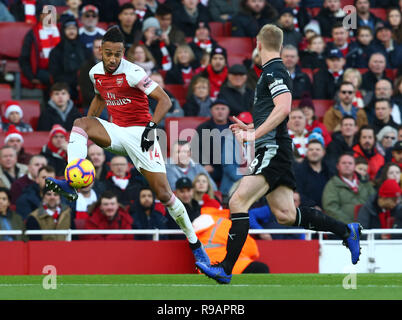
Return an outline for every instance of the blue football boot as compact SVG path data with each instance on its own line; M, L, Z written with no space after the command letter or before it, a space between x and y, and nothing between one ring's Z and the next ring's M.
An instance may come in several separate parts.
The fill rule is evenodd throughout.
M210 260L207 254L203 245L201 244L202 245L198 248L191 251L193 252L195 259L195 261L198 262L202 263L208 266L210 265Z
M361 225L358 223L351 223L347 225L350 230L350 234L348 238L343 241L343 244L350 250L352 263L355 264L359 261L359 257L361 253L360 240L361 230L363 229Z
M232 274L227 274L224 270L221 264L207 265L204 264L196 261L196 265L199 270L203 273L210 278L214 279L216 281L221 284L229 284L231 280L232 276Z
M45 185L46 189L53 191L63 196L69 201L76 201L78 197L78 195L75 189L70 186L67 181L63 180L59 180L54 178L49 177L45 179Z

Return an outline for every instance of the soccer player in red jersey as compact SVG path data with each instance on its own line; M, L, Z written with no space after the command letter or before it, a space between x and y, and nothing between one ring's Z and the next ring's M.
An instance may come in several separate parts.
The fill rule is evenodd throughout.
M95 87L95 96L91 103L87 116L75 120L71 133L67 151L68 155L68 163L76 159L85 159L87 155L87 144L88 138L101 147L111 152L129 156L135 166L146 179L159 200L166 206L169 213L186 235L196 260L205 262L209 264L209 259L195 233L185 208L181 201L174 195L167 180L165 166L160 147L156 137L156 126L163 118L172 105L170 99L163 89L150 79L142 68L124 59L124 37L118 27L112 27L105 34L102 41L102 61L95 65L89 72L89 76ZM61 194L73 202L77 197L76 191L64 180L46 178L46 184L48 188ZM147 95L158 102L153 117L149 112ZM112 122L97 118L106 106Z

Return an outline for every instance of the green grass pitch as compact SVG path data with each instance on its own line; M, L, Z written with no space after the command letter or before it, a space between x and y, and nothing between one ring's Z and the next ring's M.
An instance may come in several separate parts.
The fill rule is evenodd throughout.
M370 299L381 300L402 299L402 274L356 274L356 289L344 289L343 284L344 274L298 274L234 275L230 285L220 285L202 275L186 274L184 275L73 275L57 276L56 289L44 289L43 282L45 276L0 276L0 299L25 300L60 300L77 300L84 299L95 300L99 299L106 300L122 299L137 300L273 300L277 299L284 300L300 299L317 300L323 299L328 300Z

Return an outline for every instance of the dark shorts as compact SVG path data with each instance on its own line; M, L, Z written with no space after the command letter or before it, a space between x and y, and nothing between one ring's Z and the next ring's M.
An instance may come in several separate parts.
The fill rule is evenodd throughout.
M279 147L273 146L265 146L256 150L256 155L253 161L250 165L249 169L251 169L249 175L256 175L260 174L264 176L269 186L269 190L267 194L273 191L279 186L286 186L293 190L296 189L295 177L292 164L293 156L293 152L291 143L279 144Z

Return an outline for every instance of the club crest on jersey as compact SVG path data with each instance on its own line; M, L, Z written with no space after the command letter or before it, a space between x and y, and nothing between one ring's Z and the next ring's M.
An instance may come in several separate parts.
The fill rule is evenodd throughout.
M124 79L125 78L116 78L116 85L120 87L122 86Z

